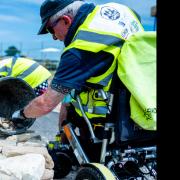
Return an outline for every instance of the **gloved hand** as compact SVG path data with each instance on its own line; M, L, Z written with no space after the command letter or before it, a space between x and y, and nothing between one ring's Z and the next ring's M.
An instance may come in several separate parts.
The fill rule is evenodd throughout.
M23 112L24 110L25 109L20 109L22 110L15 111L12 115L11 121L14 122L19 122L25 120L26 118Z

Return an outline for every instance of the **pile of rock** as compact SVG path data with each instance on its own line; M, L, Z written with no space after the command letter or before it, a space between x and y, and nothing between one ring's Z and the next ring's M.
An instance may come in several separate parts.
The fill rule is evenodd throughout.
M46 148L48 141L45 137L41 137L40 135L30 132L28 132L23 134L10 136L8 137L0 137L0 180L35 180L52 180L54 175L53 166L54 168L54 163Z

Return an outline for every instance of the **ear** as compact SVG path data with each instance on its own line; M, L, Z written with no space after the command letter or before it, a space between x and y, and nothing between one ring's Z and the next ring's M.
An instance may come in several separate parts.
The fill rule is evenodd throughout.
M62 17L65 23L65 25L69 25L70 26L72 22L72 18L70 16L64 15L62 16L64 17Z

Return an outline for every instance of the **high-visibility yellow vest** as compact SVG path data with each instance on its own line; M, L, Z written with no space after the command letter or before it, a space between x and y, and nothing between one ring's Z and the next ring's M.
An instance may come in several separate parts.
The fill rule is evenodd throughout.
M98 84L102 85L105 92L108 92L111 84L112 78L113 73L116 67L117 62L117 58L120 53L121 47L126 39L130 37L134 32L144 31L143 27L134 13L127 7L123 5L115 3L107 3L107 4L96 6L94 10L89 14L81 26L77 30L70 45L65 48L64 51L65 52L70 49L73 48L84 50L92 52L97 53L101 51L107 52L113 55L114 59L112 64L107 71L103 74L96 77L92 77L87 80L87 82ZM107 104L102 98L95 96L98 94L98 90L91 90L88 92L82 92L80 95L84 109L88 118L101 117L106 117L108 110ZM83 116L78 108L77 102L73 102L77 113L81 116Z
M26 58L19 57L17 58L13 57L15 58L8 58L0 61L0 76L5 76L17 77L22 79L25 81L33 88L37 87L39 85L49 78L51 75L51 74L48 70L38 63L30 59Z
M156 130L157 127L156 122L156 93L156 36L156 32L147 31L141 32L134 34L126 41L122 47L120 56L118 58L118 75L123 83L127 88L131 94L130 100L130 104L131 118L142 128L148 130Z

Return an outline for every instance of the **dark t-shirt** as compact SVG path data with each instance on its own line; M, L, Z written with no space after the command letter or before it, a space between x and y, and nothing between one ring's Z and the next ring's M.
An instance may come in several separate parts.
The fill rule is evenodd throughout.
M64 94L68 93L73 89L80 91L86 86L86 80L90 78L91 77L100 75L104 73L110 66L113 61L113 57L112 54L105 52L101 51L97 53L95 53L88 51L81 50L73 48L69 50L62 54L60 62L54 77L51 84L51 88L55 90ZM70 44L75 33L78 28L84 21L87 16L94 8L94 4L84 4L79 10L69 30L65 40L64 43L66 48L69 44Z

